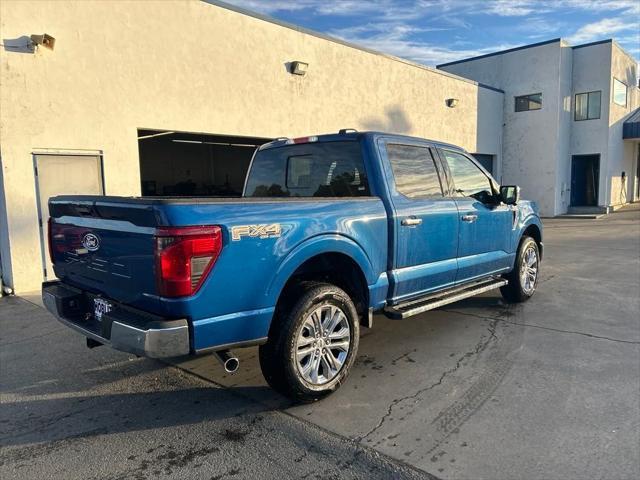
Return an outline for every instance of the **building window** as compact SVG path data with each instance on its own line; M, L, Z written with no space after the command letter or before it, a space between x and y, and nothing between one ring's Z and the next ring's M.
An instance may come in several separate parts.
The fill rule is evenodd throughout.
M600 119L601 101L601 91L596 91L592 92L582 93L575 95L575 115L574 117L576 121L596 119Z
M515 97L515 111L518 112L533 110L537 110L541 109L542 103L542 95L543 94L539 93Z
M613 81L613 102L621 106L626 107L627 105L627 85L619 80L614 78Z

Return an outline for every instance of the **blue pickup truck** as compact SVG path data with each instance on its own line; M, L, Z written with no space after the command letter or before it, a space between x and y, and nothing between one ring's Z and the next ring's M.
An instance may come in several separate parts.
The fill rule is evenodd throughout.
M520 200L518 186L499 186L471 155L453 145L399 135L343 130L336 134L277 140L259 147L251 161L242 198L134 198L99 196L60 196L49 199L49 249L57 281L43 283L43 303L61 322L85 335L89 347L105 344L119 350L153 358L214 353L229 372L239 368L231 349L259 344L260 365L267 381L276 390L298 401L314 401L337 389L345 379L356 357L361 327L371 328L373 312L382 312L392 319L402 319L497 288L508 302L523 302L535 293L543 248L541 223L535 203Z

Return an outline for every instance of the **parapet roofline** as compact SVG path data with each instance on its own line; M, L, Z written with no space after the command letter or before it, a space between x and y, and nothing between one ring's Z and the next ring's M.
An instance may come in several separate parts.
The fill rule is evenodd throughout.
M504 94L504 90L488 85L477 82L460 76L418 63L391 55L349 42L293 24L275 19L271 17L218 0L200 0L203 2L248 16L305 34L361 51L386 58L390 60L398 62L467 83L486 89Z
M482 55L459 60L437 65L436 68L440 69L439 68L448 66L467 62L486 58L509 53L517 51L541 46L562 41L561 37L545 41L504 50Z
M525 49L533 48L549 44L558 42L565 46L570 46L561 37L537 43L525 45L509 49L486 54L437 65L436 68L440 68L453 65L486 58L494 56L506 54ZM613 39L606 39L573 46L570 47L573 49L577 49L594 46L602 44L612 43L631 59L636 62L638 61Z

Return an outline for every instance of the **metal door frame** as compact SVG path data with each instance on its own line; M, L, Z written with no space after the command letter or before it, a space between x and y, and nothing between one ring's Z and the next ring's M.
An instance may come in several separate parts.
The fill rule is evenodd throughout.
M569 205L573 207L590 206L598 206L600 203L600 188L601 166L601 153L592 153L588 154L571 154L571 174L570 178L571 192L569 201ZM596 198L595 201L595 205L575 205L572 198L574 189L574 181L573 183L575 159L583 158L586 157L597 157L597 177L594 182L595 194Z
M38 226L40 238L41 256L43 279L47 280L47 261L48 249L41 205L39 178L37 163L37 157L43 157L50 156L54 157L59 156L98 157L99 161L100 183L102 195L106 195L104 172L104 156L102 150L75 150L53 149L33 149L31 153L34 176Z

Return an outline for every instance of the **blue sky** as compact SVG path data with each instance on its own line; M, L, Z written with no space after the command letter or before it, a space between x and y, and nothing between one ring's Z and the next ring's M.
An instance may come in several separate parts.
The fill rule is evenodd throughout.
M615 39L636 59L640 58L640 0L224 0L229 3L389 54L433 66L438 64L559 37L564 38L573 45L611 38Z

